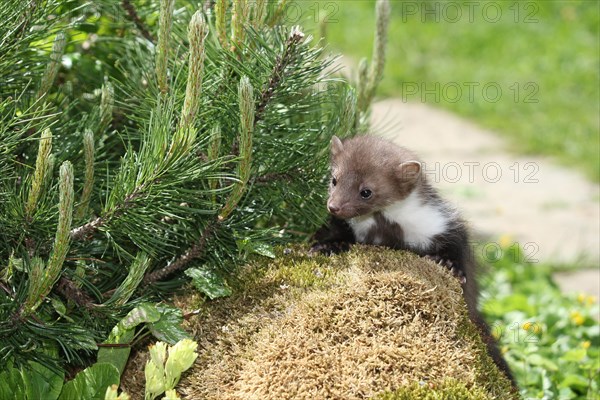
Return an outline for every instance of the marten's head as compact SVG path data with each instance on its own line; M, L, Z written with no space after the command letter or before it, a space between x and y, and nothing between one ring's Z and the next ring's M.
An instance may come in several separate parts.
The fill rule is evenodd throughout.
M375 136L366 135L346 139L342 142L338 137L334 136L331 142L331 169L332 177L329 190L328 209L331 214L342 219L346 219L370 214L380 210L391 204L404 199L417 188L422 179L421 164L413 153L386 140Z

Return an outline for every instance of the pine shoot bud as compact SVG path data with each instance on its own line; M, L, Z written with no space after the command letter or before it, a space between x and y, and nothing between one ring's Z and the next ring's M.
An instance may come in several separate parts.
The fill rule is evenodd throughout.
M168 91L168 59L170 35L172 23L172 17L174 6L174 0L160 0L160 11L159 28L157 49L156 56L156 71L158 86L160 91L164 96Z
M102 88L101 94L100 111L100 129L105 129L109 124L112 120L112 116L114 104L114 90L113 85L109 82L105 82Z
M40 98L48 92L52 86L58 73L66 44L66 37L63 32L59 32L56 36L53 43L52 51L50 55L50 60L46 67L40 86L37 97Z
M232 32L231 38L232 46L232 52L240 49L244 41L245 37L245 33L244 29L247 23L248 15L248 4L247 0L233 0L233 10L231 22L232 28L231 26Z
M217 0L215 6L215 15L216 13L215 27L217 32L217 36L220 43L223 48L228 48L227 28L227 24L226 15L227 10L228 0Z
M26 215L30 217L33 215L43 188L43 184L48 174L49 160L52 147L52 132L47 128L42 132L38 147L38 151L35 170L30 191L28 197L25 209Z
M95 159L94 150L94 136L91 130L87 129L84 134L83 139L85 167L84 185L80 202L77 208L75 219L80 219L86 216L90 201L94 183L94 163Z
M240 134L239 138L240 158L238 165L238 177L239 181L234 184L232 191L228 199L219 216L220 221L225 220L235 208L242 197L250 176L252 148L252 139L254 127L255 108L253 88L248 77L244 76L241 80L238 89L240 113Z

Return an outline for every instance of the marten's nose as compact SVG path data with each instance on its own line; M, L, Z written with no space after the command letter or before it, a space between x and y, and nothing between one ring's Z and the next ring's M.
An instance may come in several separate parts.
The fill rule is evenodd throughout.
M335 215L336 214L340 211L340 207L336 205L330 204L328 204L328 209L330 213Z

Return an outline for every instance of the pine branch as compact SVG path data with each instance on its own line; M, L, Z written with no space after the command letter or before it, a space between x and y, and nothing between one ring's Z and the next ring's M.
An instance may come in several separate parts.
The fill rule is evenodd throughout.
M359 133L365 133L368 122L368 115L370 107L376 92L377 87L383 77L387 38L387 33L390 15L390 9L389 0L377 0L376 7L376 33L374 41L372 58L370 68L366 59L362 59L359 65L358 86L358 94L356 122L355 126Z
M291 30L292 31L286 42L286 46L282 55L278 56L271 74L268 85L261 93L261 99L256 108L254 123L256 125L261 118L269 102L273 97L276 89L278 88L284 74L285 69L289 66L296 56L297 45L302 42L305 35L296 27Z
M106 224L113 219L119 217L125 210L133 205L133 201L141 195L146 187L151 186L159 180L155 179L151 181L137 186L132 193L126 196L123 202L119 204L113 209L107 212L105 215L98 217L87 223L71 230L70 235L72 240L81 240L90 236L98 229Z
M271 183L271 182L283 180L284 181L293 181L294 177L289 173L270 173L258 177L254 179L255 184L256 183Z
M155 39L154 38L138 15L135 7L131 4L130 0L122 0L121 4L127 13L129 18L136 26L142 35L150 42L154 43Z
M188 33L188 37L190 45L190 50L188 66L188 76L184 104L182 108L179 129L190 129L193 125L194 119L198 112L199 102L202 92L202 81L204 68L205 50L205 40L209 32L207 24L201 12L197 11L192 17L189 26Z
M241 80L238 89L238 93L240 112L240 142L242 146L240 154L241 158L238 165L238 179L219 215L216 221L212 222L207 225L202 233L198 242L191 247L180 257L174 262L159 270L155 271L144 278L144 284L150 284L164 279L168 276L180 270L194 260L204 255L204 250L209 236L213 234L216 227L227 218L235 208L243 195L250 176L252 145L252 136L254 128L254 100L253 89L248 78L244 76Z
M100 123L98 127L98 132L100 132L108 127L113 118L114 100L114 90L113 85L109 82L105 82L102 87L101 99L100 108Z
M92 309L95 305L93 299L79 287L78 287L76 283L67 278L63 276L59 280L56 285L56 291L60 294L67 299L72 301L78 305L87 309Z
M93 220L83 225L78 227L71 230L70 234L72 240L76 241L88 237L93 233L100 227L104 225L107 219L102 217L98 217Z
M110 299L106 301L103 305L122 306L128 301L138 287L147 269L150 265L150 258L144 253L140 251L130 266L128 275L118 287L112 291Z
M369 74L368 88L370 99L374 96L377 87L382 78L385 64L385 58L387 39L388 28L390 16L390 7L389 0L378 0L376 4L376 32L373 51L371 67Z
M218 220L208 223L202 232L197 242L192 246L181 256L166 266L149 274L144 278L143 283L146 286L163 280L174 273L179 271L189 264L192 261L204 255L204 251L209 237L213 235L219 224Z

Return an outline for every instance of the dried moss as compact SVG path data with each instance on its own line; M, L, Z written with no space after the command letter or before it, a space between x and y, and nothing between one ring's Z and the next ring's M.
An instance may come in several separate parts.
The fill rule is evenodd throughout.
M445 398L511 398L509 382L500 374L485 352L485 347L468 321L459 283L444 269L412 254L378 248L356 246L351 252L335 257L307 257L303 248L295 248L288 254L280 253L275 260L260 259L248 264L240 276L237 293L230 298L200 304L204 314L187 323L199 343L199 355L195 367L181 381L179 392L188 399L362 399L381 395L383 399L435 398L436 391L451 390L458 396ZM127 372L126 389L137 393L144 374ZM177 298L177 304L187 310L199 304L197 294ZM132 369L141 365L143 357L137 356L132 362ZM461 393L470 393L470 397L462 397Z

